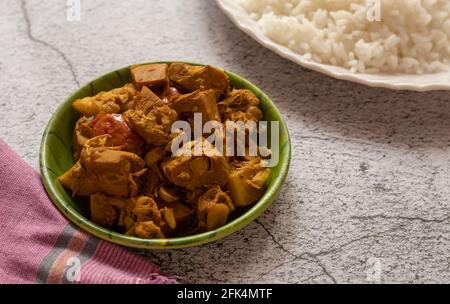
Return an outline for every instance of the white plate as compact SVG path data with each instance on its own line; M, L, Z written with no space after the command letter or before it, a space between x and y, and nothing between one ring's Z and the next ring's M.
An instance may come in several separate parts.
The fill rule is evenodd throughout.
M430 91L435 90L450 90L450 64L448 71L439 73L418 75L394 74L363 74L353 73L346 69L339 67L317 63L307 59L300 55L281 45L276 43L266 36L256 22L249 17L245 10L237 5L231 0L216 0L219 6L225 13L239 28L257 41L262 45L283 57L292 61L304 67L330 76L336 78L355 82L374 87L381 87L399 90Z

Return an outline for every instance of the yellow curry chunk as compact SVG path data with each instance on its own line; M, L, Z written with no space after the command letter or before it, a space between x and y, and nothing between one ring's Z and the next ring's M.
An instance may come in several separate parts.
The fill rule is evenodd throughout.
M102 92L92 97L87 97L77 100L73 103L73 107L84 115L87 116L91 116L101 114L115 114L120 113L128 108L129 105L132 101L137 92L135 86L132 84L127 84L120 88L114 89L108 92Z
M146 87L143 87L139 93L133 98L133 101L130 106L130 109L133 110L139 111L146 115L151 111L154 107L164 105L164 103L153 91Z
M93 137L93 127L91 123L92 121L93 120L89 118L84 116L77 121L74 131L73 138L73 151L74 159L77 160L79 159L81 151L86 142Z
M123 115L125 120L136 133L138 134L149 144L157 146L161 146L167 144L172 139L171 132L171 127L178 117L176 111L163 103L161 99L157 96L148 88L143 88L141 92L136 97L130 110L126 111Z
M135 132L141 136L147 143L157 146L161 146L167 144L172 139L171 132L171 127L177 118L177 113L172 109L165 105L164 105L151 109L148 114L144 114L144 112L131 110L124 113L124 118Z
M100 225L104 227L110 228L114 226L119 218L120 211L125 205L123 201L115 198L112 198L100 193L96 193L90 196L90 203L91 217L93 222Z
M182 222L193 214L193 210L185 205L180 203L174 202L176 203L169 203L161 202L157 205L171 209L173 211L173 215L177 223Z
M206 90L204 91L198 90L194 92L189 94L181 95L173 100L172 103L173 107L180 117L184 114L189 114L188 117L193 117L193 113L201 113L204 122L211 121L221 121L219 112L217 104L217 98L216 94L214 90Z
M206 190L198 199L197 206L197 213L200 227L204 230L208 231L213 230L224 225L227 221L228 216L235 208L232 201L228 195L217 185L213 185Z
M131 73L134 85L139 89L145 86L152 88L153 87L159 87L164 86L168 78L168 64L148 64L144 65L133 66L131 69Z
M224 156L219 155L217 151L206 139L201 139L186 143L178 152L169 159L161 164L165 176L171 183L189 190L194 190L200 187L206 187L215 184L222 186L226 184L227 180L228 172L230 168L228 163ZM198 154L193 150L197 147L203 147L202 154L198 153L199 157L194 155Z
M59 179L64 186L72 191L73 195L87 196L97 192L102 192L111 196L126 197L134 192L138 191L137 179L146 172L145 163L140 157L133 153L120 151L116 148L108 147L107 143L110 136L104 135L93 138L87 142L81 152L79 161Z
M224 121L228 120L235 121L253 121L257 122L261 120L263 116L263 112L259 109L260 101L251 91L243 89L233 89L225 99L221 101L218 105Z
M261 166L260 159L253 159L255 160L240 162L236 162L234 170L230 171L226 187L235 205L240 207L247 206L254 203L261 197L264 192L268 178L269 178L270 170Z
M216 91L219 96L227 90L229 85L229 80L227 75L222 70L209 66L193 66L182 63L172 63L169 68L168 74L170 80L176 85L189 92L193 92L200 89L205 90L212 89Z
M138 237L145 238L165 238L164 234L162 232L161 228L158 226L152 221L146 221L144 222L140 222L134 225L127 234L134 235Z

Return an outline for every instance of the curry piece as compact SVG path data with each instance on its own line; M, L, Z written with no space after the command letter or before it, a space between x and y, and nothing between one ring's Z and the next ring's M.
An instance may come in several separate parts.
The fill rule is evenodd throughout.
M165 85L168 79L168 64L149 64L145 65L140 65L131 67L131 72L133 83L140 90L144 85L151 88L155 88L160 87Z
M156 146L161 146L167 144L172 139L171 132L171 127L177 118L177 114L175 110L164 104L162 100L147 88L143 88L140 94L135 99L131 109L124 113L124 118L134 131L140 135L147 143Z
M121 114L106 114L97 116L92 122L93 128L92 134L94 137L107 134L111 136L110 141L113 146L120 146L125 151L134 153L140 155L142 155L144 151L145 141L136 133L131 129L125 121Z
M74 159L78 160L82 149L85 143L91 138L106 134L111 136L110 141L112 146L121 147L122 150L140 155L142 155L144 151L145 141L128 126L124 120L121 114L101 114L94 117L86 117L84 116L79 119L76 125L74 133Z
M165 105L153 108L147 115L140 111L131 110L124 113L124 116L126 120L135 131L149 144L156 146L161 146L167 144L172 138L171 133L170 133L172 124L177 120L177 113L172 109Z
M158 198L162 201L166 203L174 203L180 200L181 198L181 194L172 187L168 185L160 185L158 189L156 194Z
M92 116L100 114L113 114L120 113L126 110L133 99L137 92L136 87L132 84L127 84L120 88L114 89L108 92L101 92L96 95L92 97L87 97L77 100L73 103L73 107L84 115L87 116Z
M126 234L136 236L142 238L165 238L165 236L162 232L161 228L158 226L152 221L148 221L144 222L141 222L137 223L133 226L130 229Z
M156 165L161 162L164 157L165 157L166 153L165 147L157 147L148 151L144 159L147 166L147 167L151 167Z
M174 99L175 99L181 95L183 94L176 88L172 86L166 86L165 90L163 92L162 97L163 101L167 104L172 105Z
M226 193L222 191L221 187L217 185L213 185L206 190L203 194L199 196L196 207L197 215L199 223L199 226L202 231L209 231L213 230L222 226L227 222L228 216L235 208L231 199Z
M263 194L266 187L266 183L269 177L270 169L261 166L261 158L257 158L250 161L235 161L233 164L234 169L229 174L227 184L225 188L229 193L235 205L239 207L247 206L257 201Z
M217 104L217 98L216 94L214 90L208 90L202 91L198 90L192 93L183 95L177 97L172 100L172 105L173 107L180 117L193 117L193 113L202 113L202 118L204 122L211 121L221 121L219 112Z
M228 162L223 156L219 155L218 151L206 140L203 138L185 144L169 159L162 163L161 167L165 176L171 183L189 190L194 190L200 187L207 187L214 184L222 186L226 184L228 173L230 168Z
M146 176L145 181L142 188L142 193L149 195L151 195L156 196L159 185L163 183L166 180L164 175L159 167L160 166L151 166L153 167L149 167Z
M177 227L177 221L173 209L166 206L160 208L153 198L146 196L141 196L135 198L129 199L126 203L123 219L119 224L122 225L126 228L128 234L146 238L157 237L159 238L164 237L164 234L170 233Z
M76 161L79 159L81 151L86 142L93 137L93 131L92 118L87 118L89 117L82 116L77 122L75 126L73 137L73 152L74 158Z
M223 120L225 121L229 120L234 121L253 121L257 122L261 120L263 116L263 112L259 109L260 101L251 91L244 89L233 89L225 99L218 104Z
M216 91L219 96L227 90L229 85L229 80L227 75L222 70L209 66L193 66L182 63L172 63L169 68L168 75L170 80L177 86L189 92L193 92L200 89L205 90L212 89Z
M175 219L177 223L183 222L185 220L193 214L193 210L190 208L181 203L175 202L171 203L159 202L158 205L173 210L173 214Z
M126 208L136 222L139 222L151 220L156 223L160 225L163 219L156 203L154 199L150 197L146 196L142 196L138 197L132 198L127 201Z
M115 198L112 198L100 193L96 193L90 196L90 203L91 217L93 222L104 227L111 228L116 225L120 215L120 211L125 205L123 201Z
M111 146L109 135L97 136L87 141L82 150L80 155L80 159L72 168L59 178L60 181L64 186L72 191L73 195L87 196L98 192L102 192L110 196L123 197L128 197L139 190L139 177L146 173L145 163L139 156L133 153L121 151Z
M139 93L135 96L132 103L131 104L130 109L143 112L144 114L148 114L154 107L160 106L165 104L158 95L156 95L153 91L146 87L143 87Z

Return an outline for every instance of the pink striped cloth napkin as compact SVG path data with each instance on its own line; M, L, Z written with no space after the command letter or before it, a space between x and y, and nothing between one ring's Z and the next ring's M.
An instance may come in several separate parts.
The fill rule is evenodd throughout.
M176 283L175 279L169 278L160 274L158 267L142 256L133 253L124 248L98 239L78 229L67 221L51 203L41 183L40 176L0 139L0 283L122 283L126 284L141 283Z

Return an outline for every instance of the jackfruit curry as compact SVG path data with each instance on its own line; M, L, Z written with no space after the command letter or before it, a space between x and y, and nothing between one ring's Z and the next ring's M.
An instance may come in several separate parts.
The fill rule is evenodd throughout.
M92 221L106 228L142 238L162 238L187 235L213 230L224 225L238 210L255 203L264 193L270 170L262 165L262 159L258 156L227 157L212 153L190 156L171 152L171 144L176 135L171 133L172 124L179 119L190 122L194 113L202 113L204 120L215 120L223 124L228 121L261 121L263 114L259 108L260 101L250 90L231 88L228 76L222 70L209 66L193 66L183 63L138 65L130 68L132 82L108 92L102 92L94 96L76 100L72 106L82 114L74 129L73 141L75 165L58 179L75 196L89 197ZM216 148L203 137L186 143L179 149L191 149L196 141L201 141L204 149L212 151Z

